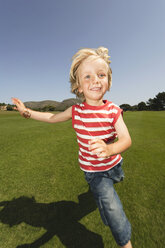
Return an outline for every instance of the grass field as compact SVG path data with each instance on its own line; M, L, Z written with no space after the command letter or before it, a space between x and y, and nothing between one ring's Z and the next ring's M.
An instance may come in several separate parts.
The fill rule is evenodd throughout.
M111 234L108 227L103 225L97 209L88 189L88 185L84 179L83 172L79 169L77 152L78 148L76 140L76 136L72 127L71 120L65 123L51 124L24 119L15 112L0 112L0 225L0 248L30 247L57 248L113 248L117 247ZM117 191L124 206L125 211L132 225L132 242L134 248L163 248L165 244L165 194L165 118L165 112L126 112L123 116L128 127L132 138L133 144L129 150L123 154L124 160L123 168L125 173L125 180L115 186Z

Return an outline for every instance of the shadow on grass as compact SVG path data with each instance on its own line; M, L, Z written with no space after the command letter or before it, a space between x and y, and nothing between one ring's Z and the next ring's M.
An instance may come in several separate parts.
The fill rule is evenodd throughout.
M23 248L28 247L33 248L37 248L46 243L53 238L54 235L57 235L63 245L67 248L104 248L103 242L101 236L95 233L88 230L79 222L82 218L90 213L96 209L96 206L90 191L88 191L78 196L79 203L71 201L63 201L48 203L37 203L34 197L30 198L23 196L13 200L9 201L0 202L0 206L3 206L3 208L0 212L0 221L11 226L18 225L23 222L30 225L34 227L43 227L46 231L43 235L33 242L29 244L23 244L16 247Z

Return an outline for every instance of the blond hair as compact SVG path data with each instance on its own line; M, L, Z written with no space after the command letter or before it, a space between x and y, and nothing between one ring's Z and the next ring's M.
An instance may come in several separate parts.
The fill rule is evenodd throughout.
M75 94L76 94L76 96L82 99L84 99L84 97L83 93L80 93L79 90L80 83L79 82L78 73L78 69L81 63L86 59L91 56L93 57L94 56L100 58L101 58L107 63L108 67L108 90L110 89L112 82L112 71L110 67L110 64L111 62L109 58L111 57L108 54L108 49L104 47L100 47L96 49L85 48L81 49L73 56L72 61L73 59L70 70L70 74L71 92Z

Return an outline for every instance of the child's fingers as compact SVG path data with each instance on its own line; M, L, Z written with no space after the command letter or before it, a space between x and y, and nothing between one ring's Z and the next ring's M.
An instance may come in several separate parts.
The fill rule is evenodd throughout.
M21 104L21 101L17 98L12 98L13 103L16 104Z
M17 105L15 106L19 105L19 103L17 99L15 98L13 99L12 100L13 104Z
M110 157L111 156L107 156L106 152L102 152L96 155L100 158L105 158L105 159Z
M13 98L11 98L13 103L14 105L16 101L15 98L11 97Z
M109 157L103 147L101 147L97 149L91 151L92 153L93 154L98 156L96 157L103 158L108 158Z
M91 154L97 155L101 154L103 151L104 153L103 148L98 148L96 149L95 149L91 151L93 153Z
M97 155L103 152L104 152L105 149L104 146L98 143L96 143L92 145L89 147L89 149L92 153Z
M89 150L90 150L100 147L104 145L104 142L102 140L98 139L93 139L88 142L89 144Z
M89 149L92 153L96 155L100 158L104 158L108 157L107 155L106 146L105 142L103 140L97 139L94 139L92 140L89 141L90 146L89 144Z
M89 150L91 150L101 146L102 144L103 146L103 141L99 139L91 139L93 140L89 140L88 144L89 142Z
M93 139L89 140L88 144L89 142L89 146L90 145L97 143L102 143L103 141L99 139L95 138L97 139Z
M23 111L21 110L25 108L25 107L22 101L17 98L12 98L12 102L16 105L18 111Z
M97 142L93 143L89 145L89 150L93 150L100 147L100 144Z
M17 105L13 107L13 109L19 111L20 113L21 114L25 108L24 103L23 105L22 101L17 98L12 98L12 100L13 104Z

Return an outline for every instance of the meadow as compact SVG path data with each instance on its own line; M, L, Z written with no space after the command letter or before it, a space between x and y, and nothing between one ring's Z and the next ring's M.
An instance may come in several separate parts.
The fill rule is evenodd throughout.
M79 169L78 160L78 147L75 134L70 121L63 123L51 124L39 122L22 118L17 112L4 112L0 111L0 118L0 228L1 232L0 239L0 248L31 247L36 248L40 247L47 248L118 248L109 229L102 222L98 210L90 193L82 171ZM115 187L123 204L126 213L132 225L132 242L134 248L163 248L165 244L165 196L164 198L165 182L165 112L128 112L124 113L124 119L127 125L132 138L133 143L131 148L123 154L124 162L123 167L125 174L125 178L123 182L115 185Z

